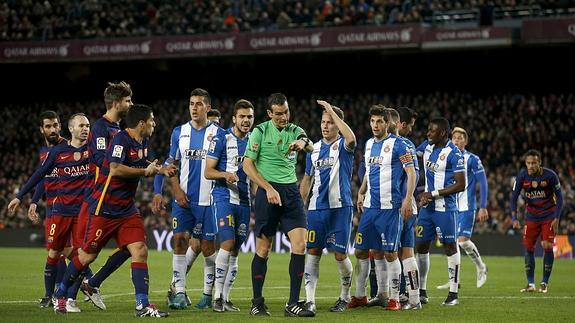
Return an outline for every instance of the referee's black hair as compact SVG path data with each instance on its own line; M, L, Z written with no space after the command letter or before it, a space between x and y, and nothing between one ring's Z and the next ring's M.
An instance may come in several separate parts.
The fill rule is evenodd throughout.
M275 105L282 105L287 102L287 99L285 95L281 93L274 93L270 95L267 100L267 110L272 111L272 106Z
M150 117L151 117L152 113L152 108L149 106L141 104L135 104L129 109L125 118L126 127L132 129L136 128L140 121L147 122Z

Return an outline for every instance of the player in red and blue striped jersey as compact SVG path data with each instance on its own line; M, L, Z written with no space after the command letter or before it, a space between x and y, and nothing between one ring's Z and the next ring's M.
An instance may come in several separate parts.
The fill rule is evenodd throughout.
M113 138L108 151L89 203L89 208L91 219L84 244L67 269L62 282L56 294L58 302L55 312L66 314L66 309L63 296L66 291L78 278L82 270L95 259L100 251L110 239L114 238L120 248L127 247L132 257L132 280L135 286L136 306L135 316L140 317L146 316L155 317L166 317L167 313L158 310L154 305L150 304L148 297L148 282L147 251L145 233L142 219L135 205L135 195L141 176L152 176L159 172L167 176L173 176L176 171L174 167L162 167L157 165L157 159L151 163L147 161L149 137L152 135L155 125L152 109L144 105L135 105L129 111L126 117L126 130L119 133Z
M36 211L38 202L44 195L46 199L45 217L44 221L46 245L49 232L51 217L51 210L50 206L57 195L54 187L56 178L48 174L45 178L40 181L37 185L28 210L28 218L34 223L39 223L40 219ZM60 136L61 126L60 120L58 114L50 110L40 113L40 133L43 135L46 145L41 147L39 153L39 168L47 157L50 150L56 145L65 139ZM54 291L54 287L60 283L66 267L65 257L61 256L57 264L46 263L44 270L45 296L40 299L39 307L44 308L52 306L52 296Z
M104 101L107 110L105 114L93 124L88 139L88 150L92 167L92 183L94 184L98 178L111 142L114 136L121 130L119 123L121 119L125 117L128 110L133 105L131 99L132 91L130 85L125 82L110 83L104 92ZM129 250L125 249L115 249L113 253L102 267L93 277L87 277L81 285L81 290L92 302L97 307L103 310L106 309L99 292L99 288L104 280L108 277L128 259L130 258ZM95 186L91 185L84 191L85 199L79 218L79 222L80 230L85 233L89 217L88 207L94 187Z
M76 249L83 241L83 234L77 231L77 218L83 199L82 192L89 183L90 167L86 144L90 125L88 120L84 114L78 113L71 116L68 125L72 137L72 141L63 141L51 149L41 166L34 173L21 190L14 201L18 201L36 185L47 176L52 185L51 190L55 192L55 197L48 207L52 214L47 239L48 255L46 267L48 268L56 266L63 252L68 257L72 250L67 247L70 240ZM76 312L80 311L76 304L75 300L79 285L75 285L68 293L67 307L72 311ZM18 203L11 203L12 208L17 207Z
M352 264L347 255L351 232L353 213L353 205L351 189L351 182L354 153L356 146L356 138L352 130L344 121L344 114L342 110L322 100L316 101L323 109L321 121L322 139L313 144L313 151L307 154L305 175L300 185L300 192L305 203L310 195L308 213L307 252L304 275L306 295L306 306L308 310L316 312L315 294L319 276L319 266L322 253L325 246L334 253L340 275L340 294L334 305L330 308L330 312L340 312L344 311L351 299L350 292L352 271Z
M218 235L220 246L215 262L215 278L214 282L215 298L213 308L215 312L232 311L240 311L230 300L229 294L237 276L239 247L247 240L250 217L250 181L244 171L242 163L250 132L254 122L254 108L251 102L242 99L235 103L233 111L233 127L215 137L210 144L204 173L206 179L215 181L211 194L213 202L212 208L218 224Z
M523 235L523 243L525 250L525 268L528 284L521 292L535 292L534 277L535 266L534 251L536 242L539 236L544 252L544 267L542 280L538 292L547 293L548 282L551 275L554 258L553 249L553 243L558 228L563 202L563 198L558 176L553 170L541 166L541 155L539 151L531 149L526 152L525 159L526 168L520 171L515 180L510 204L514 229L522 228L517 218L517 200L521 192L526 205L525 220Z

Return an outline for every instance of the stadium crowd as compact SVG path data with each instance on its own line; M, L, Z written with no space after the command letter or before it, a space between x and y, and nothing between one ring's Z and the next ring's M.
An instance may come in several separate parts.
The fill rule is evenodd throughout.
M309 1L277 0L214 0L208 1L186 0L173 1L159 0L152 1L142 0L78 0L74 1L58 0L8 0L0 2L0 41L71 39L127 37L173 35L187 35L201 33L240 32L253 32L292 28L362 25L380 25L402 23L420 23L435 12L454 10L479 10L486 4L492 9L503 8L529 7L536 8L574 8L574 0L560 1L536 0L493 0L428 1L410 0L313 0Z
M509 208L510 195L514 177L523 165L522 156L530 147L540 150L543 155L543 166L556 170L560 178L565 202L558 234L575 234L575 134L571 131L575 126L571 112L575 107L575 98L574 94L540 96L521 94L482 96L460 93L433 93L425 95L385 95L371 94L326 96L321 98L340 106L346 112L347 120L358 138L354 170L354 177L363 152L363 144L371 135L367 112L371 104L380 103L390 107L408 106L415 109L419 115L411 137L417 145L425 139L428 119L438 116L445 116L455 126L464 127L470 135L468 149L480 156L486 169L489 186L488 208L491 219L485 223L476 223L475 233L496 232L504 234L514 234ZM0 228L20 228L32 226L26 214L30 199L29 195L13 217L8 216L6 206L38 165L38 150L44 143L40 133L38 116L41 111L49 109L59 112L63 126L62 135L68 137L66 124L69 116L78 111L86 113L93 122L104 113L104 102L41 103L25 106L4 106L0 108L0 116L6 121L0 141L0 149L5 152L0 157L0 161L3 166L0 170ZM163 160L168 150L170 134L174 127L189 120L187 100L162 100L151 103L156 112L157 126L151 142L151 157ZM315 97L292 98L288 97L293 121L306 129L311 139L316 140L321 138L319 123L321 109L315 103ZM169 228L168 212L164 217L151 216L152 179L145 179L139 188L138 203L148 228ZM228 126L231 121L231 107L238 98L215 97L211 106L222 112L221 126ZM266 120L264 97L250 99L256 107L256 122ZM302 176L304 163L299 163L298 175ZM354 179L354 195L357 190L358 179ZM138 102L137 91L133 101ZM41 201L39 213L43 213Z

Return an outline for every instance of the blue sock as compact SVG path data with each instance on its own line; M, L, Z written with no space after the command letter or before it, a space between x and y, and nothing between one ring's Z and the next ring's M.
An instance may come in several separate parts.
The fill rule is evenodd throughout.
M142 263L132 262L131 266L132 270L132 280L135 288L136 304L137 307L145 307L149 305L148 295L149 289L149 283L148 270L147 263Z
M62 281L59 286L55 294L55 298L61 298L67 295L68 288L72 286L79 277L84 269L77 256L75 256L70 263L67 268L64 274Z
M525 270L527 278L529 284L534 284L534 277L535 263L534 252L532 251L526 251L525 256Z
M66 262L66 258L67 257L61 256L58 261L57 267L58 265L57 274L55 278L55 285L58 286L59 286L62 281L64 274L66 271L67 266Z
M542 282L546 283L547 284L551 275L554 259L554 255L553 250L545 250L543 262L544 262L544 266Z
M103 281L107 278L116 270L128 259L132 256L127 249L116 249L116 251L110 256L106 262L98 272L90 278L88 283L92 287L99 288Z
M44 273L45 291L45 296L50 297L53 295L56 282L56 278L58 274L58 258L52 259L54 258L47 257L47 261L46 261Z
M67 298L76 299L79 289L84 277L87 277L88 275L92 276L92 272L90 268L86 267L79 277L76 280L73 285L70 286L67 291Z

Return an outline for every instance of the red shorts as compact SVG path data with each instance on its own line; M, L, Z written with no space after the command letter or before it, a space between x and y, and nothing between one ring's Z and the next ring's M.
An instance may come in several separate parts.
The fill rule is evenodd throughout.
M84 251L91 254L97 254L106 244L112 237L116 240L118 248L122 248L134 242L146 241L144 226L143 221L139 213L136 213L126 217L116 218L108 218L100 216L91 215L90 223L83 248Z
M87 232L86 231L88 226L89 216L90 216L88 208L88 203L84 201L82 204L81 208L78 215L78 221L76 234L78 235L77 239L82 243L78 246L81 246L84 244L85 238Z
M49 249L61 251L66 247L73 246L79 246L81 242L76 239L75 231L77 223L77 217L73 216L68 216L52 215L51 220L47 226L47 248Z
M48 240L50 228L51 222L51 215L50 217L46 217L44 222L45 232L45 246L47 250L49 250L48 245Z
M533 221L525 221L525 226L523 236L523 243L526 250L531 252L534 251L535 247L538 237L540 237L541 241L547 241L551 243L554 243L555 233L551 225L553 219L539 222Z

